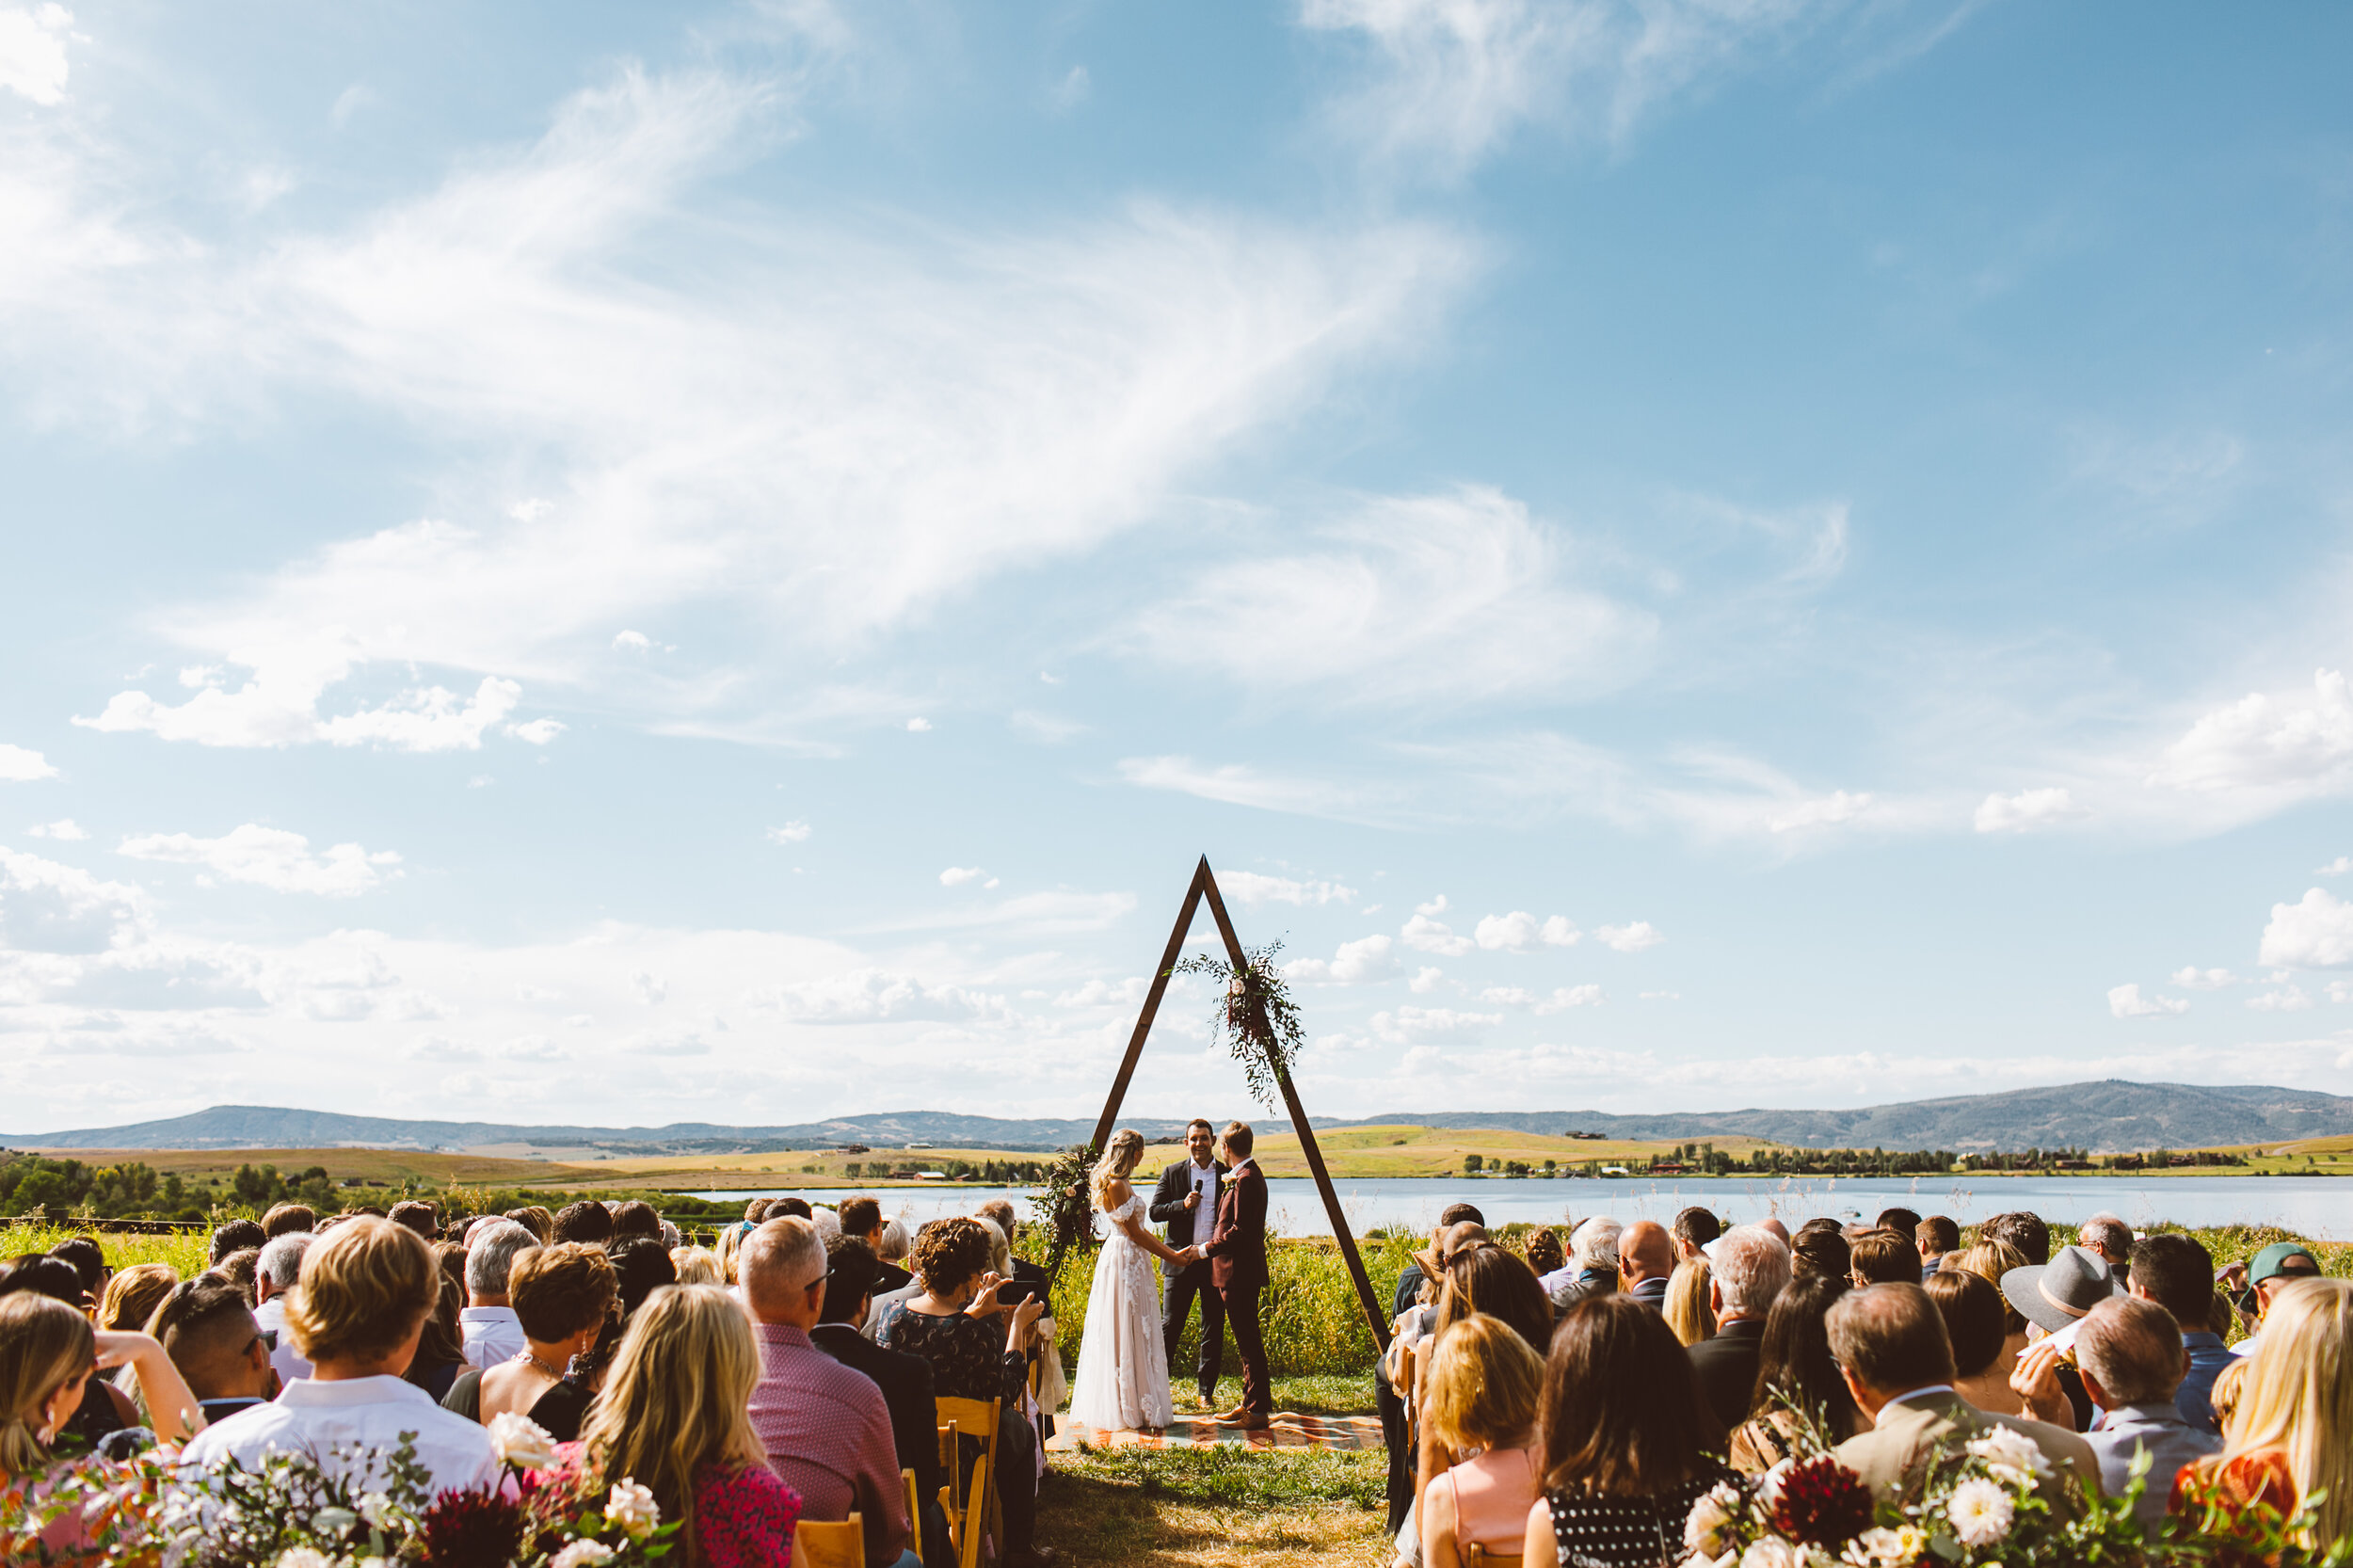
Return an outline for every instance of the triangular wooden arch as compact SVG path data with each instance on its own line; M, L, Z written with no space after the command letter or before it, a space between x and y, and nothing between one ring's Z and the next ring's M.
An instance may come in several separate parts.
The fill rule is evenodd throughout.
M1205 854L1199 861L1094 1135L1096 1149L1107 1145L1126 1093L1200 904L1206 898L1233 968L1242 969L1247 961ZM1270 1060L1270 1066L1313 1176L1377 1344L1385 1352L1389 1341L1389 1320L1372 1288L1308 1120L1290 1080L1279 1062ZM1263 1016L1258 1021L1262 1039L1267 1032Z

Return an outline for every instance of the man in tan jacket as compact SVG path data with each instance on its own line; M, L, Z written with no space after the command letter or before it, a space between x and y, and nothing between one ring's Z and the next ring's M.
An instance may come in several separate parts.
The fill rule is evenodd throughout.
M2080 1436L2053 1425L1985 1413L1968 1404L1954 1391L1955 1365L1942 1317L1932 1300L1916 1285L1890 1282L1850 1291L1832 1305L1826 1322L1832 1352L1858 1406L1874 1419L1875 1427L1840 1444L1834 1455L1876 1491L1908 1490L1919 1481L1932 1454L1942 1447L1957 1455L1965 1442L1994 1427L2008 1428L2031 1439L2056 1475L2071 1477L2090 1496L2100 1493L2100 1468L2093 1451ZM2073 1512L2064 1485L2050 1492L2058 1512Z

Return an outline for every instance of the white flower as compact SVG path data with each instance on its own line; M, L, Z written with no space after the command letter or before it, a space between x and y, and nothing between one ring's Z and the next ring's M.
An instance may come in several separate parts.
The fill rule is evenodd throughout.
M1738 1560L1738 1568L1806 1568L1807 1555L1801 1546L1779 1537L1767 1536L1752 1544Z
M612 1548L594 1539L584 1537L573 1541L559 1551L551 1561L550 1568L592 1568L608 1561L616 1555Z
M316 1548L299 1545L287 1548L275 1560L274 1568L334 1568L332 1560Z
M1687 1520L1685 1534L1687 1549L1700 1557L1710 1560L1724 1549L1723 1529L1732 1520L1739 1499L1738 1492L1727 1483L1720 1483L1696 1501Z
M1997 1542L2009 1533L2015 1514L2010 1495L1990 1480L1974 1477L1956 1485L1948 1500L1947 1511L1956 1537L1964 1546L1975 1548Z
M394 1516L393 1504L388 1495L381 1492L364 1494L358 1501L358 1512L374 1529L381 1530L390 1528Z
M1875 1527L1865 1530L1851 1543L1845 1553L1845 1560L1858 1568L1907 1568L1918 1559L1927 1544L1927 1535L1915 1527L1907 1525L1895 1528Z
M332 1506L317 1509L311 1519L312 1528L319 1534L339 1539L359 1523L359 1515L348 1510Z
M2048 1470L2048 1463L2038 1445L2027 1436L2009 1428L1995 1426L1965 1444L1966 1451L1985 1461L1996 1479L2026 1490L2036 1487L2038 1472Z
M554 1440L549 1432L526 1416L510 1411L502 1413L489 1423L488 1432L501 1463L535 1469L546 1468L555 1463Z
M607 1520L624 1529L632 1539L644 1541L660 1523L660 1510L650 1491L630 1480L623 1480L612 1487L605 1512Z

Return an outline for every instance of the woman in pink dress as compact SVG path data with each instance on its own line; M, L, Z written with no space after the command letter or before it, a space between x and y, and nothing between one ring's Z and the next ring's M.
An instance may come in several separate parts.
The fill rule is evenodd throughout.
M1515 1556L1521 1549L1530 1509L1541 1492L1541 1460L1533 1446L1544 1368L1520 1333L1498 1318L1474 1313L1447 1328L1437 1340L1423 1384L1422 1418L1425 1440L1452 1457L1453 1464L1432 1479L1418 1501L1422 1568L1462 1568L1478 1551Z

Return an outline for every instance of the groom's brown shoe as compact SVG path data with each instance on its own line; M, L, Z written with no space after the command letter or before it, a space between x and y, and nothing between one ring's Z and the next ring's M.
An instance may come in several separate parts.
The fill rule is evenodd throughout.
M1214 1417L1220 1423L1246 1422L1255 1413L1247 1404L1241 1404Z
M1268 1412L1261 1411L1243 1411L1238 1417L1238 1424L1243 1431L1265 1431L1271 1426L1271 1417Z

